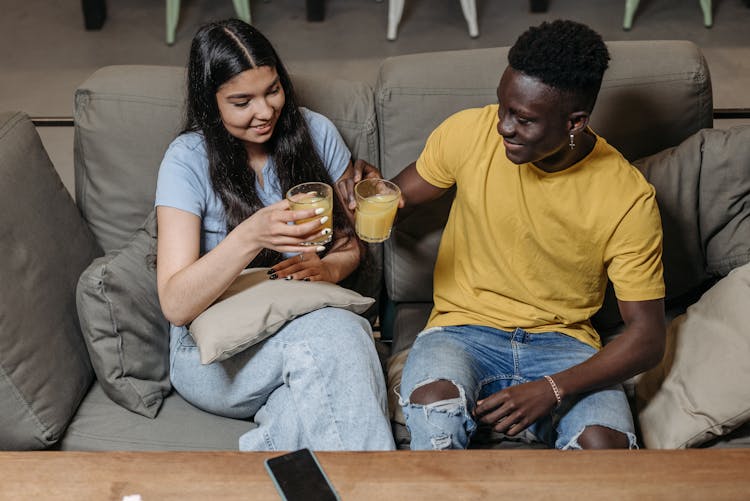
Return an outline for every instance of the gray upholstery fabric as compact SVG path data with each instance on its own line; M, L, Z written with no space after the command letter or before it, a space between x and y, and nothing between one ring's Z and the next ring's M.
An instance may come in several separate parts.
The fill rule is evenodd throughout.
M641 42L609 42L608 46L612 57L592 118L592 127L631 160L674 146L697 131L712 125L712 95L708 68L697 46L685 41L647 41ZM381 169L386 177L392 177L418 157L430 132L449 115L461 109L495 103L499 78L507 63L507 47L399 56L386 60L381 67L376 88L376 107L379 128ZM450 204L449 196L414 212L395 227L391 239L386 243L384 260L385 286L389 299L396 301L432 301L431 271L437 254L437 246Z
M750 261L750 126L737 126L728 130L704 129L686 139L679 145L635 161L635 165L655 188L663 227L663 257L666 298L676 314L680 313L716 279L724 276L733 269ZM603 305L593 319L594 326L600 331L614 328L622 321L613 290L610 283Z
M373 92L372 87L362 82L326 78L319 76L295 74L292 78L300 104L322 114L331 120L341 134L353 157L365 160L375 165L379 164L378 135Z
M175 67L118 66L101 68L76 90L74 115L75 123L74 161L76 201L87 223L106 252L122 248L153 207L158 168L168 145L179 132L184 89L184 69Z
M701 234L704 238L707 272L720 277L726 276L731 270L750 261L750 126L739 126L726 130L703 130L699 135L703 138L700 192L699 197Z
M394 328L400 335L393 341L391 353L396 354L411 347L416 337L426 324L432 308L432 302L417 302L415 303L400 303L394 307L393 322Z
M53 167L31 121L23 113L0 113L0 197L3 207L0 217L1 238L0 245L2 286L0 290L0 422L0 449L41 449L54 444L60 437L92 382L93 375L75 313L75 285L79 275L88 263L101 252L90 232L82 221L73 201Z
M155 417L165 397L171 389L169 378L169 325L160 308L156 283L155 259L156 249L156 218L154 210L122 249L110 252L92 262L80 276L76 292L76 301L83 334L94 370L105 393L115 402L132 411L151 418Z
M201 411L184 401L180 395L172 393L165 399L157 419L152 419L133 413L113 403L105 394L101 386L96 382L84 400L59 445L62 450L238 450L238 437L256 426L252 422L221 417Z
M680 294L713 276L723 277L733 269L750 261L750 126L738 126L728 130L706 129L690 137L678 146L639 160L635 164L655 187L665 233L664 254L665 278L669 297Z
M177 135L181 126L185 77L183 68L158 66L123 66L108 66L97 71L77 89L75 100L75 171L76 199L83 215L105 251L118 249L124 245L152 208L159 165L168 145ZM336 126L355 157L378 164L377 133L372 90L367 84L300 75L292 75L301 104L328 117Z

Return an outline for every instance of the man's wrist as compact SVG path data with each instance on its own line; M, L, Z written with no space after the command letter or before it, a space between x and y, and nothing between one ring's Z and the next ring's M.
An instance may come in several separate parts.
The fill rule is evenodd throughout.
M544 375L545 380L548 382L554 394L556 401L556 406L558 407L561 405L563 396L561 391L552 377L547 375Z

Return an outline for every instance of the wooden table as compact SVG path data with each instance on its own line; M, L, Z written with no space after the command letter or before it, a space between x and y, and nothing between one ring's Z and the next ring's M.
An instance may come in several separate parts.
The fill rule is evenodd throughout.
M343 500L446 499L450 500L485 499L596 499L617 500L628 499L731 500L750 499L750 449L713 449L678 451L570 451L526 450L495 451L483 450L432 452L321 452L316 455ZM276 454L266 453L210 452L0 452L0 500L39 500L48 499L93 500L120 500L126 495L140 494L143 500L280 499L263 465L263 460Z

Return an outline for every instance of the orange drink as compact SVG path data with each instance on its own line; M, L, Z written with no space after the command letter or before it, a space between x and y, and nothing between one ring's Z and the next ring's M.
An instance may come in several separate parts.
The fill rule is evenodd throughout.
M389 181L381 179L366 179L358 183L355 187L355 193L357 201L357 207L355 213L355 229L357 234L363 241L375 243L384 241L389 238L392 226L398 207L400 196L400 188Z
M333 194L332 189L328 184L316 182L309 182L296 185L287 192L287 196L292 210L308 210L323 209L322 213L309 218L302 219L295 221L295 224L301 224L314 220L318 220L327 216L327 220L321 227L320 238L307 242L301 245L315 246L327 244L331 241L333 236L332 225Z

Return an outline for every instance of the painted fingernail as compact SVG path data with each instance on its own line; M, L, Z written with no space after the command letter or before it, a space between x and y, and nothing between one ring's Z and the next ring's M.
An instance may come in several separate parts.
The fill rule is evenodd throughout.
M319 246L315 248L317 252L321 252L325 251L325 247L323 246Z
M323 235L327 235L331 233L333 231L329 228L326 228L321 231L322 236Z
M326 210L323 208L318 208L316 209L315 210L315 215L319 215L323 213ZM322 218L327 220L327 217L324 218Z
M275 274L275 270L272 268L268 270L267 273L269 275Z
M274 280L278 278L278 275L276 273L272 273L268 278L271 280Z
M310 280L310 278L308 277L306 277L302 280L305 281L309 282Z
M288 280L293 280L293 276L291 275L289 275L284 278L284 280L290 281Z
M325 216L320 219L320 224L324 224L325 223L329 220L329 216Z

